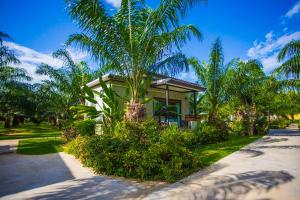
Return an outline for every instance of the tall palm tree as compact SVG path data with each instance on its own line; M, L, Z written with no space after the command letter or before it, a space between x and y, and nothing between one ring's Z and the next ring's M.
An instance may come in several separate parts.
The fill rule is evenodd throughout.
M230 67L229 68L226 73L226 81L224 84L226 87L226 92L229 98L237 100L239 104L240 109L242 109L242 117L246 124L247 130L248 135L254 135L254 123L256 118L257 110L257 99L262 96L262 86L266 80L266 77L263 71L262 64L257 60L242 61L240 60L237 65L238 66Z
M209 61L208 63L204 62L200 62L195 58L190 59L189 62L193 67L201 83L206 89L206 94L205 92L206 99L209 105L209 110L208 108L209 115L208 120L211 124L216 121L218 116L218 107L223 100L224 89L223 85L223 81L226 70L226 66L224 64L224 59L222 47L220 39L217 39L214 43L210 53Z
M12 40L10 36L0 31L0 106L0 116L5 117L5 128L10 128L12 119L15 112L20 111L21 104L24 99L26 91L29 87L28 82L32 79L27 74L25 70L21 68L12 67L8 65L15 64L20 64L20 61L16 57L14 53L8 47L3 44L3 39L8 39Z
M103 2L96 0L66 0L71 17L77 22L82 29L83 33L71 35L66 43L67 45L74 44L83 50L87 51L94 59L102 64L102 71L112 71L122 76L128 85L131 97L128 107L135 105L143 110L140 104L141 92L149 87L146 81L141 81L152 72L157 73L169 73L173 75L189 67L186 58L181 52L179 48L193 36L200 38L202 33L193 25L179 26L180 19L184 17L189 9L201 0L161 0L157 8L153 9L146 5L144 0L122 0L121 7L114 13L107 11L104 6ZM137 117L130 117L137 120ZM136 116L140 116L139 111Z
M41 107L49 106L49 110L54 116L57 122L61 119L67 119L71 116L71 112L70 107L79 104L84 104L84 95L82 87L94 78L95 78L94 73L90 71L86 63L82 61L77 63L73 61L68 51L64 49L60 49L53 53L53 57L59 59L63 62L64 66L57 69L53 67L46 64L41 64L36 71L36 73L49 76L51 80L44 80L38 88L38 92L45 101L39 103Z
M300 75L300 40L294 40L290 42L283 47L278 55L278 61L284 61L282 65L275 70L275 72L278 72L284 74L288 77L290 74L292 79L299 79Z
M41 64L37 69L36 73L49 76L51 78L50 82L45 80L47 83L57 87L58 90L70 95L74 102L77 102L83 104L84 102L83 94L81 88L83 86L87 83L92 80L93 76L88 67L86 63L82 61L76 64L72 59L68 51L64 49L60 49L53 53L53 57L59 59L63 61L64 67L56 69L53 67L46 64Z

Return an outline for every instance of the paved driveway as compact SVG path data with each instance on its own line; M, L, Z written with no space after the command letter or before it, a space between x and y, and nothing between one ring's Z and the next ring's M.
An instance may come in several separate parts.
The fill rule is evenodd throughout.
M123 179L117 178L113 179L108 177L95 175L94 173L87 168L83 167L74 157L63 153L59 153L35 156L18 155L14 153L10 153L6 151L6 153L0 153L0 199L85 199L119 199L141 197L146 195L157 187L161 187L164 183L150 182L146 182L140 183L132 181L126 181ZM17 142L15 141L0 141L0 148L11 151L9 145L16 146Z
M230 155L221 160L210 167L195 174L183 180L148 195L145 199L167 199L171 200L182 199L209 199L213 200L224 199L241 199L280 200L300 200L300 136L265 136L265 137L249 145L241 150Z
M185 179L161 189L165 185L156 183L140 183L94 175L89 169L82 167L80 163L71 156L63 153L38 156L29 156L19 155L12 153L0 154L0 199L117 199L140 198L151 199L259 199L282 199L287 200L300 199L300 136L265 136L265 137L230 155L208 168L198 172Z

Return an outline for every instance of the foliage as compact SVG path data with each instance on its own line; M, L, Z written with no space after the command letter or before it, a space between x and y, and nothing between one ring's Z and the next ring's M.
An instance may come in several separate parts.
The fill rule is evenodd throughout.
M91 119L86 119L84 120L76 121L75 120L74 125L76 132L77 132L82 136L91 136L95 134L95 131L96 121Z
M11 39L10 36L0 31L0 106L0 117L5 121L4 128L9 128L13 125L17 125L18 121L16 120L15 116L23 116L27 109L25 104L28 102L28 98L30 91L31 86L27 83L32 79L29 77L24 69L10 66L11 65L20 64L20 61L16 57L14 53L8 47L3 44L3 39Z
M199 2L198 0L161 0L157 8L153 9L146 5L145 1L137 0L128 0L122 1L120 8L115 12L110 12L105 9L104 4L96 0L66 0L68 12L71 16L78 24L83 31L83 33L71 35L66 43L68 45L73 44L77 46L82 50L87 51L93 59L100 62L103 72L109 72L113 71L122 76L128 85L130 92L130 103L138 103L142 97L144 92L149 88L149 81L145 81L145 76L149 76L152 73L161 73L165 74L169 73L173 75L185 69L188 70L188 64L185 55L181 53L181 46L194 36L201 39L201 33L195 26L191 25L180 26L179 23L186 14L189 9Z
M181 177L188 169L201 166L201 163L193 158L192 153L188 148L191 142L192 133L188 132L181 135L179 129L172 127L167 128L160 134L158 130L158 126L153 120L138 123L134 122L123 121L117 124L114 134L104 134L100 136L86 137L78 137L69 143L66 148L67 152L74 154L78 158L86 165L93 168L95 172L135 178L174 181Z
M284 61L281 65L281 66L275 69L274 71L275 75L277 73L286 75L286 76L288 79L290 75L290 78L295 79L299 79L300 75L300 40L292 40L292 41L285 45L281 50L278 55L278 61L280 62Z
M220 142L225 141L227 138L228 140L228 132L226 128L225 127L221 128L222 127L218 128L217 126L206 123L198 123L196 127L193 131L195 133L196 137L197 143L202 144L208 144Z
M177 145L189 147L195 144L196 144L197 140L196 136L193 132L189 130L185 131L181 131L177 126L173 125L166 128L162 131L160 141L168 145Z
M63 151L63 146L62 146L65 142L62 138L58 137L59 138L42 138L30 139L20 140L18 146L17 153L21 154L32 155L40 155L52 153L55 153Z
M255 134L267 134L269 129L269 124L268 120L266 116L260 116L256 119L254 127L255 128L254 130Z
M234 67L229 68L226 74L226 80L225 84L227 88L226 89L227 98L232 101L233 101L237 104L236 109L241 111L241 116L245 123L247 130L248 135L254 135L254 124L257 117L257 107L260 102L258 101L262 96L262 85L266 82L266 77L262 69L261 63L257 60L250 60L246 62L242 61L238 61L238 64Z
M285 129L289 124L289 120L282 118L278 118L280 119L271 120L270 123L270 128L273 129Z
M94 90L85 85L82 89L84 93L84 99L93 104L99 106L99 110L94 106L83 105L79 105L71 107L71 111L72 110L76 112L75 118L82 117L84 114L91 118L100 120L103 124L103 128L107 131L113 131L115 126L117 122L121 121L124 112L123 111L122 104L123 102L121 98L115 91L113 87L102 80L102 77L99 78L100 91ZM95 99L97 95L102 101L102 104L98 104L100 103Z
M208 118L209 122L215 122L218 117L218 106L224 102L224 78L227 66L224 65L224 59L222 47L220 39L217 39L213 45L210 54L209 63L204 62L200 63L196 58L189 59L189 63L193 66L201 84L206 88L205 99L208 105L207 106L209 115Z
M231 133L233 133L235 135L239 136L243 136L247 134L247 130L246 129L243 121L238 120L234 120L234 121L230 123Z
M98 173L136 178L147 180L164 180L172 182L184 177L204 166L207 166L242 147L260 137L261 136L247 137L229 137L227 141L215 144L197 145L191 145L194 141L195 137L194 133L190 131L186 132L182 132L174 126L169 127L163 130L160 134L157 130L157 125L154 126L153 122L145 122L141 123L143 128L137 126L135 121L135 125L131 124L131 128L125 128L128 122L123 121L116 128L116 134L104 134L100 136L84 137L80 136L73 140L67 144L65 150L81 160L86 166L91 167ZM146 134L157 133L149 137L140 136L145 134L148 129L153 129ZM144 134L140 134L137 130L141 130Z
M46 75L50 77L50 80L43 80L41 84L37 84L36 88L36 95L37 99L36 104L36 114L40 111L47 117L53 118L53 123L61 128L68 125L72 120L72 112L70 109L71 106L80 105L84 105L84 93L81 88L90 81L95 78L99 74L96 72L91 72L86 62L81 62L75 63L72 59L71 55L67 50L63 49L59 49L53 53L53 57L62 61L63 63L63 67L57 69L53 67L46 64L41 64L36 71L37 74Z

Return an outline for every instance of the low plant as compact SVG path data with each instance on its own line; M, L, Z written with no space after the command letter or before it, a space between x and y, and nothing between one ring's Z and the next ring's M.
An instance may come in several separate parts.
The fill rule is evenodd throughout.
M255 122L255 134L267 134L268 130L269 123L267 117L263 116L259 117Z
M95 134L95 131L96 121L91 119L84 119L86 120L75 121L74 124L75 131L79 134L83 136L90 136Z
M243 122L244 121L234 120L236 121L232 121L230 124L230 129L231 133L238 136L242 136L246 135L247 131L245 126Z
M289 120L285 119L275 119L277 120L272 120L270 123L270 129L282 129L286 128L289 124L290 123Z
M174 127L168 127L160 133L157 124L153 120L137 123L124 121L117 123L114 133L109 133L98 136L80 136L67 144L66 151L74 155L82 161L84 165L91 167L98 173L143 179L164 180L172 182L182 177L188 171L197 167L201 166L201 162L194 158L191 151L188 147L193 141L193 132L180 132L178 128Z
M195 132L197 142L201 144L208 144L220 142L225 141L228 137L228 132L226 127L222 127L226 125L217 124L219 125L214 125L206 123L198 123L195 129L194 130L194 134Z

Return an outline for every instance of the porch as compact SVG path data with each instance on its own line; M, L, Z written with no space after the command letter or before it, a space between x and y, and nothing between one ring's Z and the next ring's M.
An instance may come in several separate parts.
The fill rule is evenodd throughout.
M153 114L156 119L161 123L168 124L177 124L178 127L186 127L191 126L192 121L198 121L202 119L204 115L198 115L196 109L196 100L198 92L204 92L205 88L197 84L189 82L174 78L167 77L167 78L160 79L152 82L151 88L155 88L164 92L164 98L154 98L153 110ZM188 111L182 109L182 100L175 99L177 97L170 98L170 92L181 94L185 94L184 102L189 104Z

